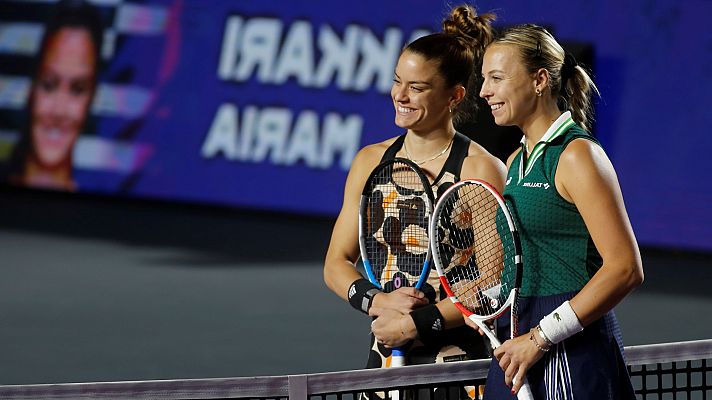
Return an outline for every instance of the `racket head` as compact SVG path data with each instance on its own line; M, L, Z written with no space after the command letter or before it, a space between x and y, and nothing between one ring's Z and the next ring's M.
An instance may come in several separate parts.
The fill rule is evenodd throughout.
M377 166L369 176L361 195L359 214L359 245L364 268L369 280L384 292L389 292L405 286L420 288L431 270L431 251L428 230L433 208L434 198L430 183L420 168L409 159L395 158L383 162Z
M515 307L523 269L520 243L516 226L503 197L487 182L480 180L463 180L453 185L441 195L434 210L430 228L430 237L433 260L443 288L454 303L465 316L483 321L498 317L511 307ZM516 309L512 309L512 317L516 316Z

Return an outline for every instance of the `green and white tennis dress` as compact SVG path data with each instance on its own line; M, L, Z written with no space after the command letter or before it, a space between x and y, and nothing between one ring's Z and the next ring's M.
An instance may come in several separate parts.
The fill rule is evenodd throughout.
M591 135L574 123L569 112L564 112L552 125L527 156L523 139L522 151L514 158L508 172L504 196L520 231L524 264L524 271L519 303L519 334L526 333L544 317L564 302L572 298L591 278L601 266L602 260L575 205L565 200L556 189L554 179L561 153L574 139L584 139L599 144ZM612 310L602 318L586 327L583 331L554 346L528 373L528 379L536 399L635 399L624 361L621 334L614 314ZM505 384L502 370L494 360L489 371L485 393L485 399L516 399ZM509 336L509 316L505 315L498 320L498 335L504 342Z

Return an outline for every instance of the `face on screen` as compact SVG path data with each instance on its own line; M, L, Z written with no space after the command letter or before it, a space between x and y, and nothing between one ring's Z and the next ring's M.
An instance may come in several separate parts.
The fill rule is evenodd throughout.
M33 88L31 110L31 120L32 150L35 161L47 169L65 166L71 167L71 152L86 119L95 87L95 53L90 34L85 29L68 27L58 30L47 44Z
M400 57L396 67L394 81L391 91L392 98L396 113L395 122L398 127L416 131L428 131L439 127L449 119L449 104L450 94L445 88L444 78L439 74L437 61L426 60L423 56L406 50Z

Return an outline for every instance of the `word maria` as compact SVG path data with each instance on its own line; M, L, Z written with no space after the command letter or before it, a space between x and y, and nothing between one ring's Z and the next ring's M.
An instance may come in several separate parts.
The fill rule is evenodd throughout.
M359 147L363 123L363 119L357 115L341 116L335 113L328 113L323 116L321 124L317 112L307 110L295 115L291 109L271 107L261 109L254 106L246 106L241 114L235 105L227 103L222 105L218 110L200 152L204 158L212 158L221 155L229 160L252 162L262 162L269 158L272 164L290 166L302 161L310 168L328 169L336 162L344 171L348 169Z
M370 89L373 84L378 92L387 93L391 88L394 68L406 36L398 27L386 28L382 40L368 28L360 25L352 24L345 26L342 37L329 25L320 25L317 33L309 21L297 21L288 26L279 19L258 17L247 19L234 15L226 20L217 74L219 78L228 81L244 82L254 75L260 83L279 85L292 78L302 87L315 88L325 88L334 80L338 89L362 92ZM425 30L414 30L407 39L411 41L430 32Z

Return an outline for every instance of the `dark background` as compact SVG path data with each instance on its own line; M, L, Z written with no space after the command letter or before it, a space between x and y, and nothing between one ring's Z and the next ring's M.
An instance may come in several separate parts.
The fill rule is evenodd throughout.
M0 190L0 384L194 378L289 374L354 369L365 366L369 321L328 290L322 280L322 262L335 216L272 211L174 201L23 190L4 186ZM617 307L626 345L711 338L712 331L710 282L712 278L709 166L703 151L709 147L709 104L712 42L707 21L709 1L653 2L640 0L622 5L618 2L482 2L483 9L496 8L502 25L530 21L550 25L580 60L590 59L604 96L598 106L596 131L617 169L636 234L641 242L646 282ZM517 134L509 129L468 125L461 128L503 159L518 141ZM312 192L317 195L342 191L343 175ZM340 24L352 16L342 16L343 6L327 5L338 9ZM288 20L300 8L290 1ZM358 15L372 15L374 10L360 10ZM392 14L403 18L394 4Z
M338 211L351 150L402 133L393 123L393 113L388 93L390 61L395 62L400 44L419 32L436 30L452 4L430 0L396 1L363 0L357 3L303 0L258 2L175 0L114 0L94 2L101 10L109 37L100 78L98 104L94 104L90 123L80 139L75 158L77 181L82 192L136 198L174 201L331 217ZM531 22L549 27L592 73L602 95L597 104L595 132L616 169L632 224L641 245L712 252L712 221L710 169L703 150L712 146L708 129L712 124L712 30L708 29L712 3L706 0L621 2L482 0L475 3L480 12L491 11L497 13L496 28ZM237 81L218 75L226 23L234 17L254 26L270 21L281 28L264 39L287 47L295 27L302 26L311 32L302 35L303 51L282 53L275 49L276 59L293 60L309 74L309 65L321 61L318 43L324 31L340 37L357 29L362 44L395 38L385 56L365 47L347 63L356 70L372 61L385 67L361 88L353 77L342 87L337 74L320 88L291 75L283 82L274 80L269 67L252 69ZM245 157L232 158L222 153L207 158L200 152L221 106L234 106L244 129L247 110L257 110L260 119L289 114L293 124L306 114L319 120L308 130L323 139L336 132L354 139L347 150L321 165L306 162L307 157L285 162L278 145L263 153L248 145ZM39 32L55 2L0 1L0 159L6 157L23 128L25 88L33 55L31 32ZM510 150L512 136L476 127L463 130L503 158ZM256 129L257 138L280 136L280 147L300 135L275 122ZM363 122L362 129L325 129L328 114ZM106 146L108 155L89 150L98 142ZM274 187L289 190L290 196L281 195ZM297 57L313 51L313 57ZM250 138L240 131L238 139Z

